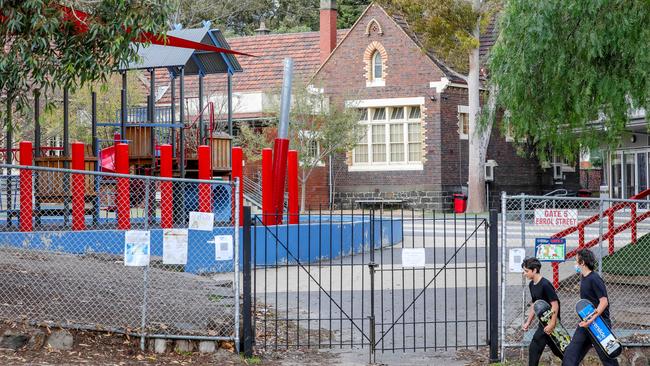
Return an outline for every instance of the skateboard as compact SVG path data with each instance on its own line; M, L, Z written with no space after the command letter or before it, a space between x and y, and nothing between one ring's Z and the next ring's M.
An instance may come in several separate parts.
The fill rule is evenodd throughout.
M569 334L558 319L555 327L553 331L550 335L550 337L559 350L564 354L564 352L571 340L571 338ZM549 303L543 300L536 300L533 305L533 309L539 321L544 327L550 322L553 312L551 307Z
M621 354L622 350L622 346L605 322L604 322L599 315L588 327L588 331L599 347L611 358L615 358ZM585 321L588 315L592 314L595 310L594 305L589 301L585 299L581 299L576 304L576 311L581 320Z

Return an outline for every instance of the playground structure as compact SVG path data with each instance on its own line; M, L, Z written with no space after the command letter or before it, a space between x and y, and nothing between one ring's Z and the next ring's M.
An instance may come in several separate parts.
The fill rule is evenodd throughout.
M223 52L205 51L205 46L219 50L229 50L229 46L221 33L207 25L203 28L170 30L168 37L178 42L181 47L170 47L156 42L139 50L139 60L117 69L122 78L120 108L114 121L98 121L96 92L91 92L91 145L70 141L69 126L69 90L63 90L63 135L61 147L43 146L41 139L40 112L40 95L35 92L34 145L27 141L20 142L20 149L14 149L11 130L7 129L7 146L5 163L10 166L20 154L20 165L50 169L67 169L171 178L212 180L243 180L243 151L232 144L232 74L243 71L234 54L241 54L236 51ZM40 171L35 174L28 170L21 170L21 183L17 185L8 169L5 184L7 224L11 226L14 217L19 217L21 230L30 231L33 226L31 216L39 226L42 217L63 216L64 227L71 221L73 230L86 228L86 216L92 216L92 223L97 224L100 218L117 217L119 230L129 228L129 206L141 203L143 199L133 193L123 179L112 179L101 175L93 176ZM261 206L267 224L281 224L283 220L285 183L288 160L289 164L289 223L298 223L298 160L296 151L288 151L289 142L287 138L292 62L286 59L283 97L284 135L278 137L272 163L265 154L262 194L265 202ZM227 132L216 123L214 103L204 96L204 77L209 74L227 74ZM149 93L146 106L128 106L127 75L128 70L146 70L149 75ZM165 69L170 74L171 104L156 107L156 70ZM198 77L198 112L192 116L186 112L185 77ZM184 193L174 192L170 185L156 193L163 202L173 202L172 208L183 206ZM20 214L14 205L29 196L33 196L33 208L21 204ZM217 208L201 203L196 211L207 211ZM47 151L60 151L59 156L48 156ZM198 195L202 197L212 193L199 189ZM176 224L187 223L187 214L183 217ZM243 205L243 190L240 190L239 204ZM27 185L28 176L33 176L33 185ZM221 195L231 195L235 192L221 191ZM162 216L173 214L162 212Z

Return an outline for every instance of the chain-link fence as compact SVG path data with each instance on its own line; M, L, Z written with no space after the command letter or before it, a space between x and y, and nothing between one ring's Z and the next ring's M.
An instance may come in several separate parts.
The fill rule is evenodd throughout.
M5 172L0 181L0 319L85 329L95 329L157 337L237 341L239 337L239 231L236 218L239 214L238 200L232 200L238 189L237 182L177 179L43 168L1 165Z
M502 250L501 338L503 347L523 347L529 343L536 326L527 332L522 331L522 325L526 319L530 297L527 280L523 277L521 263L525 257L536 256L542 260L542 275L556 286L560 300L562 324L572 335L579 321L575 311L575 304L580 299L579 288L580 277L574 270L576 251L582 248L589 248L595 254L597 261L596 270L606 282L614 332L626 345L650 345L650 249L650 203L645 199L624 200L612 199L541 196L504 196L502 198L501 236Z

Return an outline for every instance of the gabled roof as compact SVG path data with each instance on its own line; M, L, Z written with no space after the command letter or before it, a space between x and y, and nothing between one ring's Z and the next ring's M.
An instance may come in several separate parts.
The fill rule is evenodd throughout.
M282 84L283 61L287 56L294 60L294 79L307 79L320 67L320 43L319 32L304 32L302 33L274 34L232 38L228 40L235 49L256 54L257 58L242 58L241 62L246 72L238 75L234 78L237 91L263 91ZM348 30L337 30L337 43L344 37Z
M128 65L128 69L140 69L163 68L174 69L184 67L186 75L198 75L201 70L205 75L232 72L242 72L241 66L237 60L233 55L213 52L199 51L193 49L158 45L152 44L148 46L139 48L138 53L141 59L137 62L132 62ZM200 28L175 30L168 32L168 35L192 41L224 48L231 49L225 40L219 30L204 27Z

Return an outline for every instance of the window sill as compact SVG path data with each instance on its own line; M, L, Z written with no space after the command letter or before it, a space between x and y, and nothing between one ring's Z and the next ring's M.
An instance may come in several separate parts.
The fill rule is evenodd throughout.
M423 170L423 163L411 163L409 164L377 164L357 165L353 165L348 167L348 172L360 172L383 171L419 171Z
M384 87L385 85L385 80L383 79L377 79L370 81L366 81L366 87Z

